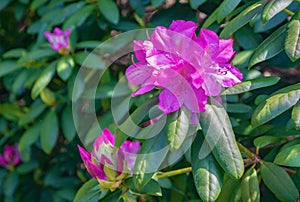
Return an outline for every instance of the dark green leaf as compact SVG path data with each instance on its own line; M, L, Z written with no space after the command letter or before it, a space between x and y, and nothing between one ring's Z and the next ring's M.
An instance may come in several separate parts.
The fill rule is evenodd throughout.
M106 66L104 62L100 57L99 55L96 55L92 53L84 52L79 52L75 54L75 61L79 64L81 65L89 68L104 69Z
M18 64L23 65L29 63L33 61L38 61L36 60L45 59L43 58L54 56L57 52L52 49L48 48L49 49L40 49L34 50L30 52L28 52L22 57L18 60Z
M288 28L288 32L287 36L285 40L285 49L286 53L292 62L294 62L300 58L300 20L293 20L289 22Z
M129 187L131 191L135 192L135 193L151 195L158 196L162 196L161 190L160 186L157 181L151 179L145 186L141 189L140 190L135 187L133 182L132 178L128 178L125 182L125 185Z
M287 174L285 170L279 167L272 163L268 162L264 162L261 166L261 172L262 178L265 184L270 190L270 191L274 193L277 198L283 201L294 201L298 199L299 199L299 193L295 185L288 174Z
M162 3L163 4L165 0L151 0L151 5L155 8L159 7Z
M75 29L77 27L81 26L90 15L92 12L94 8L94 5L87 5L85 6L68 18L66 22L65 22L63 26L63 30L70 29Z
M61 125L64 136L68 139L67 140L71 142L74 138L76 134L76 129L74 123L72 112L72 108L71 105L69 105L63 110L62 114Z
M220 35L221 38L229 38L231 34L232 34L250 21L253 17L261 12L262 8L262 3L255 3L243 11L236 17L227 24L223 30Z
M48 154L50 154L55 145L56 142L58 138L59 132L59 128L57 116L55 110L51 109L50 109L48 113L46 115L42 123L41 128L41 145L43 150Z
M23 66L18 65L15 61L9 60L1 62L0 63L0 77L2 77L21 68Z
M114 24L117 24L119 21L119 10L117 5L114 1L110 0L98 0L98 5L99 9L105 18L110 22Z
M190 120L190 111L184 106L182 106L181 109L169 116L170 120L169 119L170 123L168 124L167 131L167 138L169 142L169 147L171 152L174 152L180 148L180 147L183 143L187 135L189 130Z
M95 195L100 193L100 188L96 179L91 179L88 181L78 190L76 196L75 194L74 202L83 202L87 201L87 200Z
M32 89L31 93L31 97L34 99L38 98L37 97L44 88L49 84L55 73L56 66L56 62L52 62L46 69L45 68L41 75L35 83Z
M17 48L15 49L11 49L3 54L3 58L19 58L23 56L24 54L25 56L26 50L22 48Z
M40 124L38 123L32 126L27 130L24 133L21 137L19 143L19 148L21 155L23 161L28 160L30 160L26 158L26 157L28 150L27 151L28 147L29 147L38 140L40 133Z
M47 2L49 0L33 0L30 6L30 10L35 10Z
M24 163L26 162L24 162L16 168L16 171L20 174L26 174L32 171L38 167L39 165L37 161L32 161L28 162Z
M215 201L220 193L222 185L223 178L223 174L222 170L215 159L211 153L203 159L204 158L199 158L199 154L201 147L207 147L207 149L211 150L208 145L203 139L202 134L198 134L195 139L192 146L191 156L192 160L191 162L192 166L194 182L195 182L196 189L200 197L204 201Z
M241 0L224 0L221 4L217 9L218 10L216 16L218 22L220 22L230 13L237 7Z
M295 144L297 145L290 146L280 151L277 155L274 160L274 164L275 163L279 165L295 167L300 167L300 144Z
M44 111L46 107L45 104L44 104L39 100L38 99L35 103L30 106L29 110L19 121L19 125L21 125L21 126L26 124L32 121L37 117Z
M243 174L244 170L244 164L239 150L236 143L235 138L229 118L224 108L216 101L212 100L212 104L206 104L206 110L204 113L200 113L200 121L203 131L205 138L209 145L212 150L214 156L223 169L227 174L232 176L236 178L240 178ZM207 155L207 152L203 152L202 155Z
M284 45L284 41L286 34L286 26L284 25L278 29L267 38L259 45L254 53L251 58L249 63L249 67L251 67L256 64L260 62L262 62L275 56L280 53L283 49Z
M231 104L229 103L225 105L226 111L230 113L248 113L252 111L252 108L250 106L243 104Z
M3 183L4 193L7 196L12 196L14 193L19 184L19 177L17 173L18 172L10 172L6 177Z
M66 57L62 57L58 62L57 67L57 73L62 80L65 81L71 76L73 69L75 64L73 58L70 56L64 56Z
M0 3L0 10L1 10L8 6L8 4L13 0L1 0Z
M257 147L261 148L271 144L278 143L282 141L282 138L275 137L271 136L262 136L260 137L259 137L255 139L254 140L254 145Z
M221 192L218 198L217 197L217 202L241 201L241 188L241 184L240 180L235 179L230 177L226 175L224 177L224 182L222 187ZM240 200L233 200L235 199L240 199Z
M251 168L244 174L241 185L242 191L242 201L260 202L260 193L259 182L257 177L257 173L255 169L253 168Z
M191 7L194 9L196 9L201 5L207 1L208 0L190 0L189 2Z
M253 113L251 122L254 127L260 126L261 125L265 123L278 116L296 104L300 97L300 88L297 88L298 85L293 85L280 90L275 92L272 96L258 106ZM295 89L291 88L291 87L295 86Z
M285 8L290 5L293 1L294 0L270 0L265 6L262 12L261 18L264 23L266 23L273 17Z
M96 41L96 40L94 41L83 41L79 42L76 44L76 48L89 48L93 49L98 47L101 43L101 41Z

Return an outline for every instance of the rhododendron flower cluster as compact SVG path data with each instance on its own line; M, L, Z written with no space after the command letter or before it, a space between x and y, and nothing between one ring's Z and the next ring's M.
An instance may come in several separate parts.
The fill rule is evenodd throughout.
M178 110L183 104L192 112L192 116L200 112L204 112L208 96L217 96L221 93L222 87L231 87L242 81L242 75L240 71L230 63L235 53L232 47L233 43L233 39L219 39L218 35L212 31L205 29L201 29L199 38L196 34L197 25L193 22L189 21L177 20L172 23L169 28L160 26L156 28L148 39L144 41L135 41L134 46L134 51L138 62L132 64L126 71L126 75L129 82L140 87L132 96L140 95L150 91L156 87L162 89L159 95L159 107L163 112L167 114Z
M108 129L104 129L101 136L100 136L95 140L91 154L89 153L83 148L78 145L81 157L88 171L93 177L97 179L102 189L109 189L112 191L121 186L122 182L128 177L132 175L137 155L140 149L140 142L133 142L129 140L125 141L117 151L114 147L115 143L115 137Z
M13 167L21 162L20 151L19 153L18 147L17 145L13 146L14 145L5 145L3 153L4 154L0 154L0 166L3 166L9 169Z
M69 37L71 33L71 30L69 29L62 31L60 28L56 27L53 33L47 32L44 33L45 36L50 43L51 48L57 51L62 54L65 54L69 52L70 48L69 41Z

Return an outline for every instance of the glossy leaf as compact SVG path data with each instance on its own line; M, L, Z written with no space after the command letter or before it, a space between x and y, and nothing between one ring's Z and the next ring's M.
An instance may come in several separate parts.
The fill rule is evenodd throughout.
M227 24L223 30L220 35L221 38L229 38L231 34L232 34L239 29L249 22L253 17L261 12L262 8L262 3L255 3L243 11L236 17Z
M70 29L74 29L79 26L81 26L90 15L92 12L94 8L94 6L92 5L86 5L67 19L63 26L63 30Z
M31 121L32 121L36 118L45 110L46 106L46 105L39 100L38 100L30 106L29 110L19 121L19 125L24 125L30 122Z
M285 40L285 51L288 56L292 62L294 62L300 58L300 20L292 20L291 22L290 20L288 27L288 31L287 36Z
M249 67L251 67L256 64L260 62L262 62L275 56L280 53L283 49L284 42L286 35L286 26L284 25L278 29L262 42L256 49L256 50L252 56L249 63Z
M55 95L50 89L46 88L42 90L40 94L40 96L43 102L48 105L52 106L54 105L56 100L55 99Z
M14 61L10 60L6 60L8 61L4 61L0 62L0 77L2 77L21 68L23 66L21 66Z
M298 85L294 85L296 89L290 88L294 86L287 87L276 92L264 102L259 105L255 110L252 115L252 119L251 122L254 127L260 126L261 125L267 122L281 114L293 106L297 103L300 97L300 88L297 88Z
M279 167L272 163L268 162L264 162L261 166L261 172L262 178L265 184L275 196L279 199L283 201L294 201L299 198L299 193L295 185L289 176L284 169Z
M247 81L242 82L235 85L234 87L230 88L229 88L222 93L223 94L225 95L238 94L261 88L267 87L273 85L275 85L280 79L280 77L274 76L267 76L269 77L258 78Z
M155 8L156 8L163 4L165 0L151 0L151 5Z
M258 178L256 170L253 168L251 168L244 174L241 185L242 191L242 201L245 202L259 202L260 200L260 191Z
M76 196L75 194L74 202L82 202L87 201L95 195L99 194L100 190L100 188L96 179L91 179L85 183L84 184L77 192Z
M98 0L98 7L101 12L106 19L110 22L114 24L117 24L119 21L119 10L117 5L114 1L110 0Z
M202 134L198 134L192 145L191 158L192 158L191 165L192 163L193 176L195 184L196 189L200 197L204 201L215 201L220 193L222 185L223 178L223 174L222 170L213 156L212 153L208 154L204 159L200 159L199 156L200 148L205 144L209 148L206 142L203 141Z
M37 97L44 88L49 84L55 73L56 66L56 62L52 62L46 69L45 68L41 75L35 83L32 89L31 93L31 97L34 99L38 98Z
M238 180L228 176L229 175L225 175L224 178L224 182L222 187L221 192L219 196L216 201L218 202L233 201L241 201L241 184L240 180ZM237 199L239 200L236 200Z
M271 136L260 136L262 137L255 138L253 144L254 142L254 146L257 147L261 148L266 146L272 144L278 143L282 141L282 138L275 137Z
M131 191L136 193L143 194L158 196L160 196L162 195L160 186L157 181L156 181L152 179L141 189L137 189L134 185L132 178L130 178L125 181L125 185L129 187Z
M221 4L217 9L217 13L216 16L218 22L220 22L230 13L237 7L241 0L224 0Z
M295 127L296 129L300 129L300 102L298 101L296 105L293 107L292 114L292 120L294 121Z
M28 147L29 147L38 140L38 139L40 135L40 125L38 124L32 125L29 129L24 132L20 139L19 144L19 149L21 154L22 160L26 160L24 158L26 155ZM28 158L27 160L29 160Z
M273 17L280 12L285 8L290 5L293 1L294 0L270 0L265 6L262 12L261 18L264 23L266 23Z
M170 121L169 125L168 123L167 132L167 139L168 137L170 151L174 152L180 148L180 147L183 143L187 135L189 130L190 120L190 113L188 109L184 106L177 112L176 112L170 116L169 115Z
M227 174L236 178L240 178L244 171L244 165L242 157L240 152L237 146L235 138L229 118L224 108L217 102L213 100L213 104L207 104L205 112L200 114L200 123L202 127L205 138L209 145L212 150L214 156L223 169ZM203 153L202 151L202 155L206 155L209 153Z
M3 58L19 58L23 56L26 52L26 50L22 48L15 48L17 49L12 49L8 51L3 54Z
M37 61L48 57L54 56L56 53L57 52L52 49L48 48L49 49L41 49L33 50L29 52L28 52L22 57L18 60L18 63L21 65L29 63L33 61Z
M207 1L208 0L190 0L189 2L191 7L194 9L196 9L201 5Z
M75 65L73 58L70 56L64 56L66 57L62 57L58 62L57 67L57 73L62 80L65 81L71 76L73 69Z
M46 115L42 123L41 132L41 145L43 150L48 154L50 154L54 147L58 138L59 132L59 128L57 116L55 110L51 109L50 109L48 113Z
M76 129L74 123L72 112L72 108L69 104L68 106L66 106L62 113L61 124L62 130L64 135L67 139L67 140L71 142L74 138L76 134Z
M275 163L279 165L295 167L300 167L300 144L295 144L297 145L290 146L280 151L277 155L274 160L274 164Z

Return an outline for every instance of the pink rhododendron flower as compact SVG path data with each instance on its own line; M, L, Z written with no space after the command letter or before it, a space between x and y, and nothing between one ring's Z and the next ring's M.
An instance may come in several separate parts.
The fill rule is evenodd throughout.
M55 50L60 52L61 53L68 53L70 48L69 42L68 40L71 33L71 30L69 29L67 29L64 33L60 28L56 27L53 33L47 32L44 33L45 36L50 43L51 48Z
M19 153L18 147L16 144L15 146L9 145L5 145L4 149L3 154L0 154L0 166L3 166L9 169L12 167L13 167L21 162L20 151Z
M140 142L133 142L128 140L123 143L118 150L115 151L114 147L115 141L115 136L111 134L108 129L104 129L101 136L100 136L95 140L91 154L86 151L85 149L78 145L81 157L88 171L92 176L98 180L101 188L106 189L114 190L120 186L123 180L132 175L135 163L140 147Z
M231 87L242 80L242 75L240 71L230 63L235 53L232 48L233 42L231 39L225 40L218 38L217 34L207 29L201 29L199 38L194 31L197 29L196 23L189 21L177 20L172 23L168 29L162 26L156 27L151 36L146 41L135 41L134 46L135 55L138 61L126 69L126 75L129 83L140 87L132 96L140 95L150 91L156 87L162 89L159 95L159 107L163 112L167 114L178 110L183 104L192 112L191 119L197 119L196 113L204 112L207 101L207 96L217 96L220 94L222 87Z

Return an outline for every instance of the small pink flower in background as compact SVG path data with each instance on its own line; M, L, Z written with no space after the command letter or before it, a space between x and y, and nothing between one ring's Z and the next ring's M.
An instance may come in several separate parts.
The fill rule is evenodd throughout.
M13 167L21 162L20 151L19 153L18 147L16 144L15 146L9 145L5 145L3 152L3 154L0 154L0 166L1 166L5 167L9 169Z
M149 39L144 41L135 41L134 46L135 55L138 61L126 69L126 75L129 83L140 87L132 96L140 95L148 92L156 87L162 89L159 98L159 107L163 112L167 114L178 110L183 104L192 112L191 116L192 120L196 118L196 113L204 112L208 96L217 96L221 93L222 87L231 87L242 80L242 75L240 71L230 63L235 53L232 48L233 42L231 39L225 40L219 39L216 33L206 29L201 29L199 38L195 32L197 25L193 22L189 21L177 20L172 23L168 29L162 26L156 27Z
M85 149L78 145L81 157L88 171L93 177L97 179L102 189L109 189L112 191L119 187L123 181L128 177L132 175L135 163L140 147L140 142L133 142L128 140L123 143L119 149L115 151L114 147L115 141L115 136L111 134L108 129L104 129L101 136L100 136L95 140L91 154L86 151Z
M56 27L53 33L47 32L44 33L45 36L50 43L51 48L55 50L60 52L61 53L68 53L70 49L69 41L68 40L72 30L68 29L66 31L62 31L60 28Z

